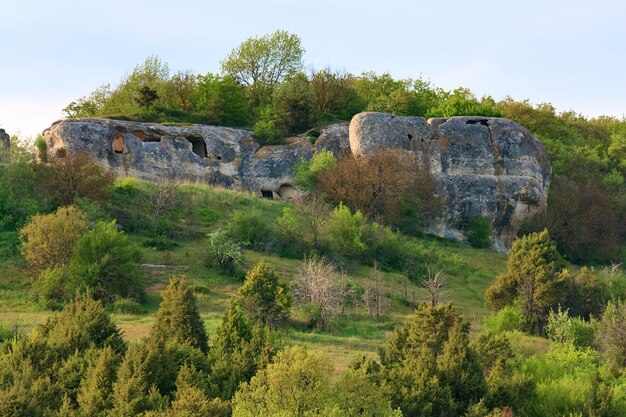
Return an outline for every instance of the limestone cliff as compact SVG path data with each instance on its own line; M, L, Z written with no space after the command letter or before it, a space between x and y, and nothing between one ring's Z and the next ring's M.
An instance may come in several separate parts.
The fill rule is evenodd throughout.
M418 117L403 117L371 112L357 114L350 124L331 125L321 131L315 143L306 138L293 138L285 145L260 147L249 131L205 125L181 125L174 126L103 119L71 119L57 122L44 132L49 157L63 157L69 153L87 151L96 160L121 176L133 176L149 180L158 180L169 177L229 188L256 191L267 197L289 199L299 195L293 184L294 166L303 159L308 160L319 149L328 149L338 156L351 151L358 157L366 157L379 146L411 150L424 160L435 178L438 191L447 201L446 208L435 222L429 226L429 232L463 241L463 228L469 219L479 217L488 218L494 230L495 249L502 250L509 248L522 223L530 216L545 208L550 177L550 163L542 144L521 126L505 119L476 117L458 117L426 120Z

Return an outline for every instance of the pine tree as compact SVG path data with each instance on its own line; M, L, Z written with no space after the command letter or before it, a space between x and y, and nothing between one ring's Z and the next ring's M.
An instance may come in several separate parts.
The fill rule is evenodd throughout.
M457 407L460 413L464 413L469 406L479 401L486 394L486 385L483 370L477 358L475 353L469 344L469 323L458 320L450 330L448 339L444 345L442 352L437 359L437 367L443 384L449 386Z
M186 283L185 278L172 277L166 290L162 293L163 299L159 307L152 333L154 339L166 341L170 340L183 344L187 344L195 348L199 349L206 354L208 350L208 338L201 318L198 309L194 295L191 287Z
M276 326L289 316L289 310L292 303L292 299L288 287L282 284L270 265L262 261L249 271L242 287L238 290L237 299L248 315L258 320L265 325Z
M216 398L210 400L206 395L208 387L206 375L189 365L183 365L179 371L176 382L177 389L171 407L167 414L168 417L226 417L230 416L230 408L229 403Z
M89 367L81 384L77 399L80 412L86 416L103 416L105 411L111 408L111 396L116 375L119 358L109 346L101 349L98 355Z
M269 362L273 354L273 348L269 328L258 323L254 323L244 315L241 308L234 299L224 315L209 353L209 358L211 365L210 381L212 394L226 400L232 398L241 382L248 381L260 369L264 368Z

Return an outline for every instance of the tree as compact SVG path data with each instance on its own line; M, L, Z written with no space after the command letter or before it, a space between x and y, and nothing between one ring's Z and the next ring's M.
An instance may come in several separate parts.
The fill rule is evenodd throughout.
M48 346L56 350L61 357L67 356L76 351L84 351L91 347L100 348L109 347L116 353L122 353L127 349L120 331L110 317L101 302L94 300L89 292L85 294L77 293L72 301L65 306L61 313L49 319L42 329L42 336L46 338Z
M222 64L222 71L229 74L240 83L249 87L252 104L257 106L268 102L272 94L275 85L283 80L288 76L297 72L302 66L302 57L304 53L300 39L297 35L290 34L286 31L278 30L271 34L260 37L250 38L231 51Z
M143 299L143 283L137 265L141 257L140 252L124 233L116 228L115 222L100 222L96 223L93 229L80 238L74 246L69 271L76 287L86 287L91 288L95 297L107 303L114 301L116 297Z
M487 306L491 309L498 310L519 300L521 304L521 313L534 332L541 332L551 309L555 309L559 303L566 301L566 284L569 278L569 272L563 268L564 262L557 250L555 242L550 239L547 230L537 233L533 233L515 240L507 261L508 271L498 276L495 283L487 289L485 294Z
M173 276L166 290L162 292L163 301L161 302L152 331L152 337L157 339L166 341L171 340L181 344L187 344L202 351L205 355L208 351L208 338L201 318L198 309L192 288L187 283L184 278Z
M112 349L105 347L99 351L99 353L95 360L90 364L85 376L82 381L77 399L80 411L83 415L94 416L104 416L106 410L111 408L110 398L112 390L119 359Z
M433 271L428 269L428 274L426 278L422 280L421 285L427 291L431 298L431 305L434 306L438 304L440 296L443 294L446 285L445 272L442 270Z
M418 161L412 152L393 149L379 148L371 158L358 160L352 155L347 155L338 161L337 165L321 171L316 177L319 188L328 199L335 203L342 202L353 210L358 210L371 219L380 219L384 224L400 227L408 231L419 230L420 223L429 215L438 210L442 202L436 195L436 190L432 176L422 162Z
M77 198L85 198L97 202L104 200L108 195L109 188L113 185L115 178L113 172L104 168L93 160L87 152L83 151L75 153L70 153L63 157L54 156L49 158L49 163L38 165L39 174L44 192L56 203L63 206L74 204Z
M210 400L206 395L206 387L202 386L206 383L206 376L191 366L187 365L183 365L180 369L176 381L176 390L174 399L171 404L171 407L166 414L167 417L226 417L230 416L230 410L229 403L216 398Z
M264 368L270 361L274 353L269 328L253 321L246 317L236 299L232 299L229 307L225 313L209 351L209 359L211 370L209 378L210 390L213 395L225 400L231 399L242 382L249 381L257 371Z
M327 329L332 326L334 320L344 309L348 295L344 290L345 286L342 281L342 277L335 269L332 263L319 259L315 257L311 257L299 268L294 277L294 299L307 311L309 311L311 324L320 329Z
M292 303L292 299L289 289L286 285L282 284L270 265L262 261L247 273L243 286L238 290L237 297L239 303L250 317L260 321L263 325L276 326L289 316L289 310Z
M60 208L52 214L34 216L29 224L20 230L20 235L22 239L22 252L32 272L37 275L49 268L67 265L70 261L75 243L86 230L87 228L85 215L73 206Z
M626 366L626 303L622 301L620 302L609 302L600 322L598 333L598 337L601 348L609 364L615 370L623 370Z
M196 89L195 106L196 110L207 117L211 123L230 126L245 126L250 120L250 116L244 94L243 87L230 75L221 76L209 73L198 77L198 84Z
M251 417L258 416L277 417L286 415L297 417L324 415L323 411L329 403L329 399L332 394L330 382L331 368L328 362L308 353L300 346L286 349L277 355L273 363L253 377L250 383L244 383L233 399L233 417Z

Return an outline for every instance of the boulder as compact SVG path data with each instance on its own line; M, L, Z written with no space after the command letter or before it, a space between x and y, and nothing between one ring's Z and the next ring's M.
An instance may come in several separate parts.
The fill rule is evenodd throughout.
M428 231L439 236L463 240L468 221L477 217L489 220L493 231L494 249L503 251L509 249L522 224L530 217L546 208L551 171L550 162L543 145L523 127L507 119L478 117L460 117L428 119L417 117L401 117L378 113L362 113L354 117L350 125L350 146L357 157L368 157L379 147L399 148L413 151L426 165L433 176L438 192L446 201L444 211L428 225Z
M0 129L0 155L4 153L9 150L10 144L10 135L6 133L4 129Z

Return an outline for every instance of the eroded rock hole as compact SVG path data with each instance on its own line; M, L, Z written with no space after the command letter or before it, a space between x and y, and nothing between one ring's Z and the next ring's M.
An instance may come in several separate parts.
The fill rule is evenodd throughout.
M67 156L67 152L66 149L61 148L56 151L56 157L59 158L65 158Z
M269 190L261 190L261 194L263 198L272 199L273 199L273 191Z
M206 144L202 136L187 136L186 138L192 145L192 149L193 153L203 158L207 158L208 157ZM219 156L218 159L222 159Z
M124 150L124 141L123 137L119 134L116 134L112 142L112 149L114 153L118 154L122 154Z
M469 120L465 123L467 124L474 125L478 124L484 126L489 126L488 121L487 119L482 119L478 120Z
M159 142L162 140L159 136L147 134L146 132L140 130L136 130L131 133L138 138L143 142Z
M296 198L298 195L297 189L292 185L290 184L284 184L279 187L277 193L281 199L286 200L290 200Z
M409 140L412 140L413 138L414 137L410 134L407 134Z

